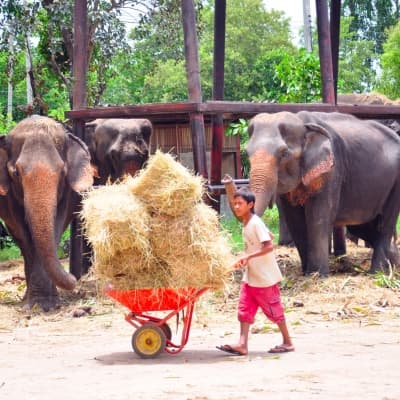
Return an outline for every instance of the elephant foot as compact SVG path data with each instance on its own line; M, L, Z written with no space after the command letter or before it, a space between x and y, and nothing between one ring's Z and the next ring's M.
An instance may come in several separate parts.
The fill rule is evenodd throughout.
M27 295L29 296L25 296L25 302L24 307L23 305L24 310L28 310L39 309L45 312L60 308L61 304L58 295L44 296L31 296Z
M371 267L369 271L370 274L374 274L379 271L386 273L392 268L396 268L400 266L400 254L398 250L396 245L393 243L388 246L383 248L383 250L379 249L375 249L374 253L372 258Z
M323 278L325 278L329 276L329 268L324 267L322 268L307 268L305 272L304 273L305 276L318 275L318 277Z
M290 247L294 247L295 245L295 243L291 240L285 241L287 240L279 240L278 244L282 246Z

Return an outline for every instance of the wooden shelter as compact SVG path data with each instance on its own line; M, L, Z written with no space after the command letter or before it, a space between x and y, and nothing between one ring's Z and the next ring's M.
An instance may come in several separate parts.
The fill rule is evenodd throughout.
M211 101L203 101L200 79L195 11L193 0L181 0L182 15L188 88L188 102L90 108L86 108L86 68L84 54L86 54L87 39L85 33L87 29L87 0L75 0L74 13L74 42L73 67L75 82L73 97L73 110L67 113L68 117L74 121L74 133L82 138L85 121L94 118L148 118L156 125L184 123L190 125L194 169L208 180L210 189L218 196L220 187L224 134L224 123L241 117L249 118L260 112L275 112L284 111L297 112L303 110L331 112L335 111L352 114L362 118L374 118L379 119L400 118L400 106L371 106L336 105L336 85L338 73L338 61L341 0L331 0L328 8L328 0L316 0L316 8L322 89L322 104L278 104L223 101L224 93L224 72L226 0L215 0L214 39L214 60L213 95ZM72 225L72 235L70 265L71 270L78 278L81 274L82 242L76 232L80 229L75 220ZM209 173L207 166L205 121L211 121L211 152Z

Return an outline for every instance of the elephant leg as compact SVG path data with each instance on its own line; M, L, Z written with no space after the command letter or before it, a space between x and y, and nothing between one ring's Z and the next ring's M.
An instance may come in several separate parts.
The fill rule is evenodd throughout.
M289 246L293 246L294 242L290 233L290 231L286 221L286 219L281 202L280 198L278 196L276 203L279 213L279 239L278 244L280 245Z
M303 274L305 274L307 270L307 233L304 210L302 207L295 207L291 206L285 198L281 196L280 202L283 212L286 218L287 226L300 256Z
M373 253L371 263L370 273L375 273L378 271L382 271L387 272L390 267L394 268L400 266L400 256L399 251L396 244L395 245L393 234L385 234L380 237L373 245Z
M24 257L25 267L25 271L30 271L27 275L27 287L24 299L24 308L31 309L35 306L39 306L44 312L59 307L60 301L56 287L51 280L41 264L38 257L34 256L32 260Z
M93 249L90 243L87 241L86 237L83 237L83 245L82 258L83 256L82 263L82 272L83 274L87 274L92 264L93 253Z
M321 201L310 201L305 207L305 212L307 223L307 235L308 239L307 246L307 265L306 274L318 272L321 276L325 276L329 275L329 242L332 232L332 225L327 212L321 205Z
M339 226L333 228L333 241L334 255L338 257L346 254L346 242L345 227Z

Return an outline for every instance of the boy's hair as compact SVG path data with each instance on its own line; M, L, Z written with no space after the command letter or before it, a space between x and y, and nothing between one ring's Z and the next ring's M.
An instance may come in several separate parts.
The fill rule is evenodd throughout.
M247 203L253 202L253 206L250 211L254 214L255 195L253 193L247 186L245 187L240 188L234 193L233 198L242 197L246 202Z

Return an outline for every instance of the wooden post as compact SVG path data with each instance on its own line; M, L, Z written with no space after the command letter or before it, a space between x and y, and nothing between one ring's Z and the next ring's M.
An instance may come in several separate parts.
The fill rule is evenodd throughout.
M214 35L214 59L213 82L213 100L223 100L224 96L224 69L225 47L225 33L226 11L226 0L215 0ZM222 162L224 135L224 131L223 114L216 114L212 120L212 140L210 178L211 185L220 184L222 172ZM220 210L220 196L219 194L214 197L213 207L219 212Z
M188 90L189 100L200 104L202 101L202 95L200 79L200 70L198 52L198 44L196 28L195 8L192 0L181 0L182 14L182 20L184 35L184 41ZM203 112L190 113L190 122L192 134L192 140L194 163L194 168L196 172L200 174L206 179L208 179L207 165L206 160L206 146L204 121Z
M335 104L334 85L333 73L332 58L331 46L330 29L327 0L316 0L317 22L319 47L320 65L322 84L322 94L323 102Z
M340 18L341 4L341 0L331 0L330 21L330 28L332 51L332 64L334 85L335 105L337 101L337 89L338 73L339 69L338 64L339 51L340 35Z
M87 45L87 0L75 0L74 7L74 36L73 59L73 71L74 83L72 105L74 110L82 108L86 106L86 75L87 67L86 63ZM84 240L82 236L81 224L79 218L75 217L71 223L70 252L70 257L69 262L70 272L78 279L81 277L83 272L87 272L88 266L83 266L83 256ZM74 120L73 126L74 134L83 139L85 120Z
M328 9L327 0L316 0L317 19L318 31L319 49L321 68L322 90L323 103L336 104L336 82L334 72L334 64L337 78L338 65L337 63L339 39L339 32L335 35L334 48L332 48L331 33L332 32L328 16ZM333 228L333 232L334 252L336 256L346 254L345 228L339 226ZM339 24L336 20L337 16L340 21L340 1L334 0L332 1L331 15L335 18L335 25L333 29L338 28ZM333 59L335 56L335 62Z

